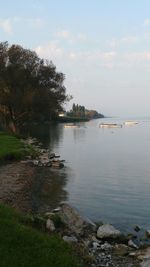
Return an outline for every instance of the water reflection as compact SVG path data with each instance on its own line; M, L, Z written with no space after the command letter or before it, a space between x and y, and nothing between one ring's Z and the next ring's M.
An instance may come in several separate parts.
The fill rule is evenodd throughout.
M50 124L36 124L32 123L34 124L25 125L20 129L20 133L21 133L26 137L30 137L38 139L38 140L42 145L45 148L50 148L50 151L53 151L55 146L58 146L58 144L63 138L63 131L64 129L63 124L52 123Z
M24 136L28 138L29 137L35 138L39 140L38 141L42 143L44 147L48 147L49 143L50 129L51 126L48 124L33 124L35 123L31 124L25 125L20 129L20 133Z
M80 141L84 140L86 133L86 129L82 127L83 128L77 128L73 129L73 134L75 143L76 142L82 142Z
M66 168L60 169L45 168L41 168L37 167L35 170L35 178L34 183L32 187L32 210L34 213L39 212L44 212L48 210L52 209L58 206L61 201L67 200L67 193L64 188L66 185L68 178L68 176ZM28 125L24 126L21 130L26 137L32 137L37 139L41 143L43 148L49 148L49 150L57 153L55 150L60 142L63 138L63 131L64 129L63 124L58 124L53 123L49 124L36 124Z
M49 168L45 168L37 169L35 183L33 187L32 199L34 211L41 211L56 207L60 201L68 200L72 205L76 207L85 215L94 221L100 220L111 223L121 228L121 230L127 229L127 225L137 224L149 229L149 212L150 206L149 201L150 181L149 177L150 169L150 151L149 146L150 126L149 122L141 121L136 127L123 127L120 129L114 129L112 135L112 130L108 129L104 131L99 126L100 120L95 121L87 122L85 128L84 124L77 128L64 128L64 124L51 125L46 133L46 129L38 129L35 133L39 135L39 139L46 146L66 160L65 165L67 167L61 170L53 170ZM118 124L124 120L117 120Z
M58 147L59 141L60 143L63 138L64 130L64 125L62 124L53 124L50 126L49 133L49 147L50 151L53 151L55 147Z
M34 213L37 212L49 211L51 209L55 208L60 205L59 204L60 202L65 201L67 200L68 194L66 190L63 188L65 187L68 180L68 177L66 168L61 169L41 168L37 168L36 171L36 177L32 190L32 210Z

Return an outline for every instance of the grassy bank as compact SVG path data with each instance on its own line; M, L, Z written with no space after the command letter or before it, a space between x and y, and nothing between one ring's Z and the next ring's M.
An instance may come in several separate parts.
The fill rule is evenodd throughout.
M24 158L26 155L30 155L34 157L36 157L35 156L37 152L31 147L33 146L26 145L22 142L20 138L18 138L15 136L8 134L9 133L0 132L0 160L5 160L20 159Z
M79 261L74 254L68 245L58 237L55 235L51 235L45 234L32 228L28 226L24 225L22 217L18 214L12 209L2 205L0 205L0 240L1 238L0 247L0 266L3 267L57 267L75 267L80 266Z

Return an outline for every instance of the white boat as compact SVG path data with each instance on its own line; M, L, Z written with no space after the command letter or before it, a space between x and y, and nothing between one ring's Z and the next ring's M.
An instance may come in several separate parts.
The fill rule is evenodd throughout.
M122 124L112 123L101 123L99 126L99 127L104 128L122 128Z
M130 125L128 126L138 124L138 122L136 121L126 121L125 120L124 125Z
M63 126L65 127L63 128L79 128L81 126L79 125L71 124L67 124Z

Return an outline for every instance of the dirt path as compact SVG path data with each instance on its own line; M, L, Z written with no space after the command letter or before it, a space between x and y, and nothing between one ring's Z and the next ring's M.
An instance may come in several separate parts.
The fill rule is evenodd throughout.
M15 163L8 164L0 166L0 203L8 204L9 205L16 208L17 210L25 212L31 212L32 207L31 202L31 187L34 181L35 177L34 172L34 168L28 166L28 168L26 165L19 162L15 162Z

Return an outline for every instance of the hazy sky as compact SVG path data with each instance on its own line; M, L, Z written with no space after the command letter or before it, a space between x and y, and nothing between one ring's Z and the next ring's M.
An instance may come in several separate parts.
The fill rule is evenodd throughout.
M42 57L52 60L57 67L58 71L62 71L66 76L65 86L66 85L68 94L72 94L74 98L72 102L83 104L88 108L94 108L100 111L106 115L150 115L150 0L40 0L28 0L24 1L16 0L0 0L0 41L8 40L10 44L15 43L23 45L26 48L34 49Z

